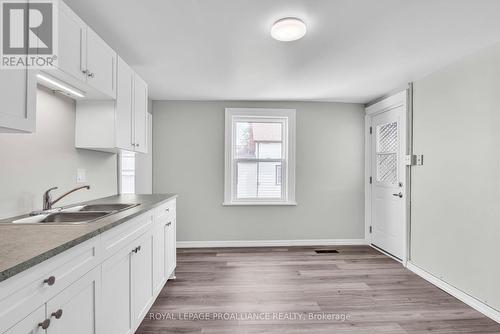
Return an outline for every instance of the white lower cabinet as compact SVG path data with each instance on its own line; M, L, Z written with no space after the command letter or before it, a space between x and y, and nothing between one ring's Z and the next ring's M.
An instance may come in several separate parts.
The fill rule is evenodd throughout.
M153 301L153 294L152 275L153 271L152 262L152 233L146 233L132 244L133 248L131 258L132 294L132 308L133 322L139 324L147 313Z
M153 291L156 292L160 291L164 284L166 278L165 273L165 240L164 225L157 222L155 222L153 237Z
M95 268L77 281L64 290L46 304L47 317L50 321L50 325L47 329L47 334L94 334L98 332L98 318L100 314L100 303L101 299L100 286L100 268Z
M172 275L176 265L175 208L175 198L162 204L155 209L118 226L84 243L32 268L27 271L0 283L0 306L4 307L5 312L0 311L0 334L131 334L135 332L168 279ZM52 275L56 281L49 286L38 283ZM30 299L20 299L19 296L31 296Z
M93 334L97 333L97 319L99 315L100 289L100 272L99 268L95 268L54 297L45 304L41 306L5 333L6 334L40 334L44 333L49 334Z
M128 334L132 333L131 295L132 284L131 277L131 251L128 246L111 257L102 264L102 329L101 333L106 334Z
M164 228L165 240L165 279L170 278L173 274L175 270L176 264L176 224L175 219L171 219L166 223Z
M36 310L14 326L4 334L41 334L46 332L42 327L42 323L45 319L45 304Z

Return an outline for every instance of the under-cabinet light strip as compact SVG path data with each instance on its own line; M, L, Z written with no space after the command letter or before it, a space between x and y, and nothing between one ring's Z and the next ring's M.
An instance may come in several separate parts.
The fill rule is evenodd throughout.
M58 82L48 77L41 74L37 74L37 78L42 80L54 86L59 88L64 91L74 95L78 97L83 98L84 96L83 94Z

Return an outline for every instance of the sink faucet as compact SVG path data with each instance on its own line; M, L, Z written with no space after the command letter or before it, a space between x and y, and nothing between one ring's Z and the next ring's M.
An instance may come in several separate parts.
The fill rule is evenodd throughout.
M58 187L54 187L49 189L44 193L43 198L43 210L51 210L53 205L68 195L78 190L83 189L90 189L90 185L88 185L84 186L78 187L67 192L62 195L56 199L52 200L50 192L53 190L58 189Z

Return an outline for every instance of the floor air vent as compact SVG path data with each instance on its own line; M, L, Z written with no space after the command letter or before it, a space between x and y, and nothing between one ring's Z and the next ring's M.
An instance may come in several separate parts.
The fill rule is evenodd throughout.
M314 251L318 254L324 254L339 253L338 250L316 250Z

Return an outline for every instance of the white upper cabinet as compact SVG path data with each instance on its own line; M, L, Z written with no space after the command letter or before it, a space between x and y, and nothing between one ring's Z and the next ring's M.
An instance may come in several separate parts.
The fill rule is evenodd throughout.
M95 101L83 100L77 102L76 125L76 147L109 152L116 152L123 150L141 153L148 153L148 147L147 139L148 135L147 110L148 104L148 85L118 56L116 97L116 101Z
M2 104L0 111L0 132L34 132L36 123L36 80L34 72L20 69L10 69L8 70L0 70L0 100Z
M56 54L58 58L56 67L48 69L43 69L42 72L49 74L52 78L57 80L72 89L76 88L84 97L69 95L76 99L99 100L116 99L116 61L117 55L115 51L95 32L63 2L59 1L58 24L58 46ZM46 84L42 80L40 84Z
M134 105L133 101L134 79L134 73L130 67L118 56L117 75L117 87L116 110L116 139L117 147L124 150L133 151L135 150L133 132L134 122L133 115Z
M85 49L87 29L86 24L68 7L63 3L60 4L59 19L59 28L58 67L65 72L84 82L87 80L86 72L86 53Z
M116 52L112 49L91 29L87 28L86 38L87 37L86 59L87 61L86 67L87 83L98 91L102 92L111 97L116 97L116 87L115 83L116 67Z
M134 86L134 90L133 94L134 98L134 137L135 151L142 153L147 153L148 149L147 137L148 127L147 116L148 94L147 84L135 73Z

